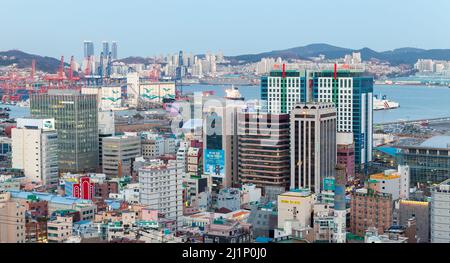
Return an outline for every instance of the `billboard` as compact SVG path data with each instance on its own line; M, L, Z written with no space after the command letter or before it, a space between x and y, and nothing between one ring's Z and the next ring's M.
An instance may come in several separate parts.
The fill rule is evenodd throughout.
M328 191L334 191L335 189L335 178L329 177L325 178L324 177L323 184L323 190Z
M204 159L204 173L210 175L217 177L224 177L225 175L225 157L224 150L213 150L207 149L205 150Z

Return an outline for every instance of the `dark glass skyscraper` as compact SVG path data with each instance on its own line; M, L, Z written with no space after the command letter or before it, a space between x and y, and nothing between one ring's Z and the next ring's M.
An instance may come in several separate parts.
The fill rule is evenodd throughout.
M31 96L31 113L34 118L55 118L55 127L58 133L59 163L60 172L87 172L96 171L98 164L98 137L97 104L97 99L96 95L84 95L76 91L68 90L49 90L48 94L35 94Z

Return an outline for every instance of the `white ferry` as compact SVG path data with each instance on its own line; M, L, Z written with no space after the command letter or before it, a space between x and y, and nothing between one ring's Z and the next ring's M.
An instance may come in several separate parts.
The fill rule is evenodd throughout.
M386 110L398 108L400 107L400 104L397 102L391 101L387 99L386 95L382 95L381 99L376 95L374 96L373 105L373 109L376 110Z

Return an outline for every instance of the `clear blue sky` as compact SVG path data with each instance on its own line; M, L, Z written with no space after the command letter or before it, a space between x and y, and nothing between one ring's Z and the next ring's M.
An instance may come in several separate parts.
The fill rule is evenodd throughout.
M181 49L187 52L199 53L222 50L225 55L232 55L261 52L300 46L312 43L326 43L351 48L369 47L379 51L401 47L438 48L450 48L450 35L448 31L450 27L450 1L446 0L308 0L174 0L39 0L2 0L0 20L0 50L18 49L32 53L57 57L74 55L78 57L82 56L82 43L85 39L94 41L97 53L103 40L115 40L119 42L119 57L135 55L150 56L175 52Z

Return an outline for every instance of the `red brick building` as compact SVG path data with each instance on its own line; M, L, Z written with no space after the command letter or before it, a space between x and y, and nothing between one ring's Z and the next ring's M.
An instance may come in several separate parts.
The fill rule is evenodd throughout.
M392 197L390 194L379 193L371 189L359 189L353 192L351 198L350 227L350 232L358 236L364 236L366 230L370 227L377 227L379 235L383 233L392 225L393 204Z

